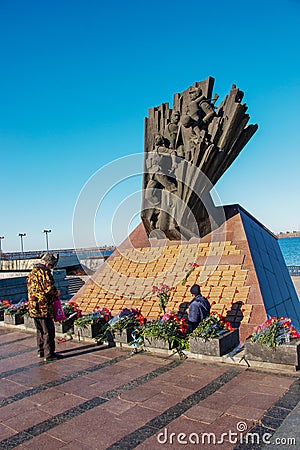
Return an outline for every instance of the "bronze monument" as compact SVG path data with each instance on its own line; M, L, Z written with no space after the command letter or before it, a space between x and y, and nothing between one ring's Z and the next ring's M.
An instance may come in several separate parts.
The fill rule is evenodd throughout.
M189 239L193 237L202 237L222 224L221 211L214 206L209 192L257 130L257 125L248 125L249 117L246 104L242 102L244 93L233 85L229 93L217 108L218 94L213 95L214 78L210 77L203 81L197 82L182 93L174 95L173 108L169 108L168 103L149 109L149 117L145 119L145 162L143 186L143 202L141 216L148 235L159 237L159 229L169 240Z

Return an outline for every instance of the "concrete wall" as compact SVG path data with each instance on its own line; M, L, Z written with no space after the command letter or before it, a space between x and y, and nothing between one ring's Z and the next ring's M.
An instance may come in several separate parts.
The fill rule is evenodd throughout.
M0 281L0 300L7 299L12 303L17 303L21 300L27 301L28 297L26 282L26 276L17 277L2 279ZM68 282L66 279L66 270L54 270L53 274L56 286L61 293L61 300L65 301L69 299L68 290Z

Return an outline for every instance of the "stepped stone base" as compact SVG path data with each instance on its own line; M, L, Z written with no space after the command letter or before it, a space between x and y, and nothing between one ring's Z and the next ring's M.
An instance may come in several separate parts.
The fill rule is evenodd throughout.
M208 355L217 356L222 356L230 352L239 345L239 333L237 329L227 333L217 338L206 340L199 338L189 338L190 346L190 352L193 353Z
M300 355L300 339L295 339L289 344L280 345L274 349L271 349L265 346L258 343L246 342L245 347L245 358L250 364L256 361L276 364L280 364L293 366L297 369L299 369Z
M152 287L164 283L173 287L167 307L167 311L172 310L180 315L184 315L192 298L189 292L191 284L198 283L201 287L202 293L211 302L211 310L226 316L235 328L239 328L240 340L244 341L252 332L254 327L260 324L270 315L290 317L295 327L300 329L300 307L297 295L286 266L276 237L248 213L238 205L224 207L227 220L216 230L200 240L194 238L187 242L149 239L141 223L99 269L96 273L78 292L73 298L80 306L85 314L105 306L115 315L124 307L140 308L143 315L150 319L155 318L160 314L158 299L152 292ZM190 268L189 264L195 262L199 265L189 276L186 284L182 286L182 281Z

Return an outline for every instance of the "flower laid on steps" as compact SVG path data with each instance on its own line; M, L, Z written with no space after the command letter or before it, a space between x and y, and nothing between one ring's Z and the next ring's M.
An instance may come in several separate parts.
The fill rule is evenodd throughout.
M263 344L270 348L274 348L285 343L289 343L290 339L296 338L300 338L300 335L297 331L291 324L291 319L282 316L278 318L274 316L267 320L260 326L256 327L250 339L251 343L252 342Z
M186 275L185 276L182 281L182 285L185 286L189 277L196 268L200 265L194 262L188 264L189 268L187 271Z
M158 296L159 300L159 305L161 312L161 313L165 314L166 310L166 307L170 297L170 293L171 289L168 285L162 283L160 286L161 287L155 286L153 286L152 290L152 294L156 294Z

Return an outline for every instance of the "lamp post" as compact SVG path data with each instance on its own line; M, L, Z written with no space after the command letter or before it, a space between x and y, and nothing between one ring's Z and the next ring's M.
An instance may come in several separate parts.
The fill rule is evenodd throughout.
M51 230L47 230L45 229L44 228L43 233L45 233L46 237L46 247L48 253L49 248L48 233L51 233Z
M1 243L2 245L2 241L4 238L4 236L0 236L0 271L2 268L2 247Z
M23 255L24 252L23 241L23 237L26 236L26 233L19 233L21 244L21 251Z
M2 241L4 238L4 236L0 236L0 257L2 257Z

